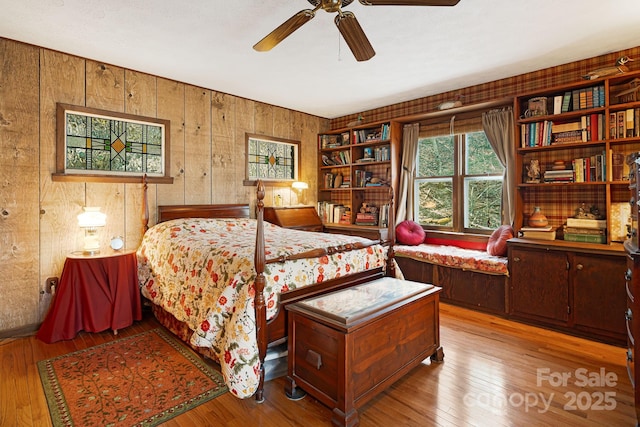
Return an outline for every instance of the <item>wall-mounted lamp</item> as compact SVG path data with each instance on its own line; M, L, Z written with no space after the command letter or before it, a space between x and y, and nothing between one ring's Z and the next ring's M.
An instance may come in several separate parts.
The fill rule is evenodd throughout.
M296 193L298 198L298 202L299 204L303 204L306 202L305 197L305 190L308 189L308 184L305 182L296 181L292 183L292 188Z
M100 212L100 207L84 207L84 212L77 216L79 228L84 228L85 232L83 253L86 255L92 255L100 253L100 246L96 228L106 226L106 214Z

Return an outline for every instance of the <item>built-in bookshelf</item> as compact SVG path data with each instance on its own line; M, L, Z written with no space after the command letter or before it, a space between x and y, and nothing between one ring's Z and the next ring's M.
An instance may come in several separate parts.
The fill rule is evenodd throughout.
M563 243L561 229L566 226L567 218L575 217L580 210L606 220L607 238L598 240L618 250L625 237L620 228L625 226L624 221L625 212L629 210L628 173L625 157L640 150L640 72L631 72L594 80L587 80L520 95L515 98L516 132L516 159L517 189L515 229L526 227L529 214L537 207L547 216L550 225L559 231L556 242Z
M401 137L401 123L386 121L341 129L318 135L319 160L318 173L318 212L326 228L337 224L344 226L363 227L369 229L373 227L383 228L388 226L388 214L391 189L397 193L398 181L399 152Z

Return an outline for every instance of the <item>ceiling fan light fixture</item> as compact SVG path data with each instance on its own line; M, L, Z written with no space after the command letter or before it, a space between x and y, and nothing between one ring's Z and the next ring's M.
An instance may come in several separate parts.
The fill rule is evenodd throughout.
M343 12L335 17L335 23L345 41L355 57L357 61L366 61L375 56L375 52L353 13L349 12Z

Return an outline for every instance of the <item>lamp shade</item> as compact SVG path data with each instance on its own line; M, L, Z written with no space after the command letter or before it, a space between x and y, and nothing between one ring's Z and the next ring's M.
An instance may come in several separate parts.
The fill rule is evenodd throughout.
M292 188L297 190L301 190L308 189L308 184L305 182L296 181L292 183Z
M106 225L106 214L100 212L100 207L84 207L84 212L77 216L78 222L79 227L84 228L88 228L101 227Z

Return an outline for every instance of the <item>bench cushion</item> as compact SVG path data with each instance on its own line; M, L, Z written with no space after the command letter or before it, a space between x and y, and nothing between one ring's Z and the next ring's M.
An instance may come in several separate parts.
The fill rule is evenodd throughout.
M507 258L500 256L493 256L484 251L469 249L465 249L454 246L442 245L421 244L416 246L400 245L394 245L395 256L412 258L421 261L466 270L481 272L487 274L508 275Z

